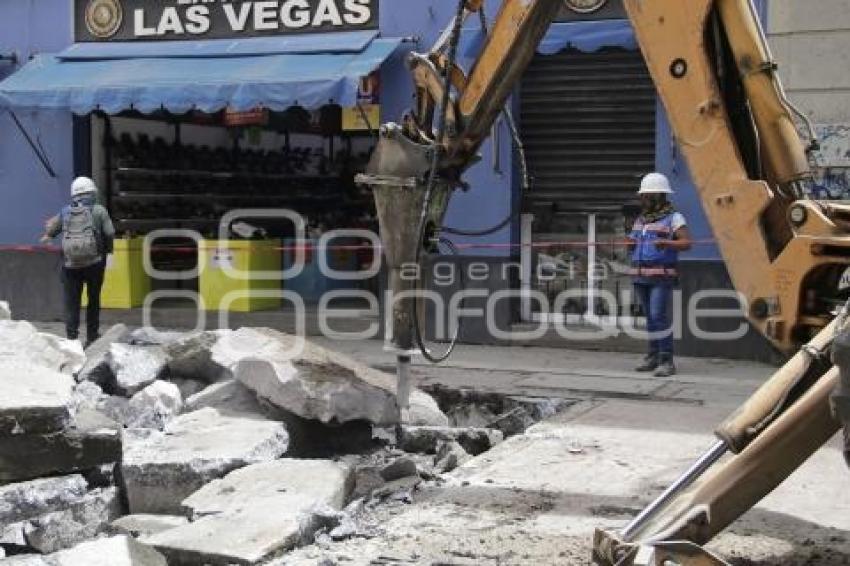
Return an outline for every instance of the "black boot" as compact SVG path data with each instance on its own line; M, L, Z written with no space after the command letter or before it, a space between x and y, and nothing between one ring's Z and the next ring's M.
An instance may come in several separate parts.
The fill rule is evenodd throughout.
M635 371L640 372L651 372L656 370L659 366L659 359L657 354L648 354L644 359L643 363L639 366L635 368Z
M676 374L676 368L674 364L672 355L662 355L660 358L660 362L654 374L655 377L670 377Z

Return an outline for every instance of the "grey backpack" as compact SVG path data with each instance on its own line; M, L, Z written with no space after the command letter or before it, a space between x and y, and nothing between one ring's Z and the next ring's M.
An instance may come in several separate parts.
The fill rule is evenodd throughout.
M73 205L67 211L63 220L63 232L62 249L66 268L83 268L96 264L101 258L91 209L86 206Z

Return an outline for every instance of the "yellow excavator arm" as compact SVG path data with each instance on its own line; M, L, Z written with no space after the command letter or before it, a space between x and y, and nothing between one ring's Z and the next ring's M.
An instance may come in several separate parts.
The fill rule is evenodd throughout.
M813 132L805 144L795 124L795 111L785 96L761 25L750 0L624 0L627 13L689 169L734 285L745 301L747 318L774 346L787 353L799 352L715 432L719 441L693 467L619 534L597 533L593 559L600 564L662 564L671 556L680 564L717 564L722 562L698 549L774 489L840 428L828 397L839 381L839 371L829 360L829 351L844 327L834 320L839 279L850 264L850 206L807 199L805 188L811 177L808 152L816 147ZM399 403L403 409L409 389L409 361L416 331L414 284L400 275L403 266L419 261L422 247L439 231L446 205L518 83L560 7L560 0L504 0L473 67L466 73L454 63L462 21L482 9L482 0L462 0L454 19L429 53L413 53L408 61L415 86L415 105L399 124L385 124L363 183L373 186L393 294L391 339L398 352ZM849 372L844 370L845 393L836 397L837 414L848 414Z

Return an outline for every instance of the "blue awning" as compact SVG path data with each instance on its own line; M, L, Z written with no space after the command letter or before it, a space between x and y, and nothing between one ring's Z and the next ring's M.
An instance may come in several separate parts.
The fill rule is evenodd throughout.
M629 50L636 50L638 46L634 31L629 21L620 19L552 23L537 49L538 53L546 55L556 54L565 49L572 48L585 53L595 52L606 47L617 47ZM459 51L459 62L467 71L484 45L485 35L479 26L471 26L463 30Z
M58 55L40 55L0 84L0 106L28 109L69 109L77 115L99 110L112 114L131 109L146 113L164 109L178 114L194 109L212 113L228 107L239 112L262 106L279 112L293 106L316 108L331 102L345 106L355 106L360 79L378 68L399 45L401 39L378 39L373 32L342 32L327 34L315 34L293 38L262 38L236 41L170 42L171 46L139 43L77 45Z

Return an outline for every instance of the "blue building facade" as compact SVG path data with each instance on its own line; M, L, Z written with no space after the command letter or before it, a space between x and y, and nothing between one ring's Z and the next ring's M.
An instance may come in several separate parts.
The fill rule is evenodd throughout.
M45 219L56 212L66 200L72 177L89 172L88 151L83 137L75 134L75 118L67 111L39 111L17 112L17 117L35 144L40 147L56 176L50 177L9 113L0 112L0 195L5 203L0 208L0 246L6 246L2 254L23 253L8 248L36 244ZM412 84L404 62L405 54L411 50L427 50L454 15L456 3L444 0L397 1L383 0L380 6L379 26L382 38L405 38L400 46L380 68L382 121L398 120L412 102ZM482 161L466 174L471 189L454 194L446 219L447 225L472 231L495 225L521 206L520 183L508 128L503 120L498 126L501 143L486 142L481 150ZM74 43L74 0L17 0L0 3L0 56L13 55L18 61L0 60L0 80L14 73L34 55L60 52ZM689 220L694 237L704 242L683 258L698 265L696 279L704 278L707 271L722 283L726 274L716 246L710 243L712 235L683 159L675 146L663 109L659 105L656 123L656 168L671 177L677 189L676 204ZM519 218L502 230L482 238L456 238L459 243L473 244L462 251L468 262L478 259L497 264L518 260L521 241ZM515 287L518 281L499 277L486 283L490 288ZM486 0L487 13L492 21L501 3L497 0ZM518 309L512 309L502 314L506 324L517 320ZM6 265L24 265L29 260L16 256ZM759 9L764 13L767 0L758 0ZM4 280L13 276L4 269L1 276ZM518 106L519 88L511 104ZM46 263L43 259L37 262L40 270ZM9 282L1 285L9 293ZM468 25L473 28L479 24L474 20Z

